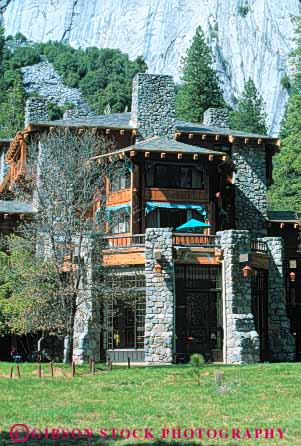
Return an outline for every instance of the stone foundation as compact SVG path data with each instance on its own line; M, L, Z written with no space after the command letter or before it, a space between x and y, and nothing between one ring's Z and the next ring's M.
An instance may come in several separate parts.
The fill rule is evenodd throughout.
M172 363L173 357L174 310L175 289L174 280L174 271L172 245L172 233L170 229L166 228L160 228L156 229L146 229L145 255L146 261L145 267L146 283L146 305L145 328L145 361L150 364L167 364ZM155 272L156 265L163 270ZM156 261L155 256L162 258Z

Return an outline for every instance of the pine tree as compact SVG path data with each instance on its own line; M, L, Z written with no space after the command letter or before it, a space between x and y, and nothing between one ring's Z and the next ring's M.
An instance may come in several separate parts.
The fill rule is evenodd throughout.
M188 120L194 122L202 122L204 112L211 107L224 107L225 104L217 76L212 66L213 62L213 57L210 49L206 43L204 33L199 25L190 47L187 51L186 56L182 59L183 69L182 80L183 84L179 86L177 97L177 114L180 119Z
M286 210L301 211L301 178L300 174L301 170L301 73L301 20L298 20L295 32L295 40L296 46L291 55L291 60L293 71L293 75L291 81L291 94L289 98L285 115L282 124L281 132L282 146L279 154L274 157L274 164L273 175L274 183L271 189L269 196L273 209Z
M241 97L238 101L238 109L230 113L230 126L232 129L265 135L267 134L266 121L266 115L264 109L264 103L262 97L258 92L254 83L250 78L245 84L243 92Z
M0 105L0 138L9 138L15 136L17 131L23 128L24 124L24 111L25 99L21 76L22 75L18 74L11 88L10 88L5 96L5 100Z

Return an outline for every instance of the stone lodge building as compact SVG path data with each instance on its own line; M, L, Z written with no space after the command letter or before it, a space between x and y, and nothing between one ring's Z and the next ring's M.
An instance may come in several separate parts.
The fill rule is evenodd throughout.
M107 302L98 317L104 320L104 329L91 328L89 317L83 319L78 313L75 327L73 359L82 362L92 356L97 360L105 356L115 362L144 362L148 364L164 364L187 361L191 353L202 353L207 360L228 363L251 363L259 361L290 361L295 359L296 343L291 330L286 301L287 271L283 239L279 233L279 223L267 213L267 188L272 180L272 157L279 149L279 140L270 137L229 130L227 111L219 109L209 109L204 115L204 122L199 124L175 120L175 87L171 76L138 74L134 80L131 112L83 118L69 118L51 122L47 121L47 104L35 98L27 102L26 128L18 134L8 149L6 159L11 167L0 185L0 192L11 187L21 171L28 134L46 131L51 127L92 128L100 134L116 140L115 154L130 167L107 183L105 198L107 211L112 217L105 238L106 245L100 257L97 241L91 244L87 253L92 271L96 262L102 262L108 273L108 289L111 280L128 289L129 295L135 290L132 305L117 301ZM289 233L298 234L298 224L293 217ZM93 213L95 220L101 203L96 203ZM295 268L300 268L300 257ZM110 160L111 153L103 156ZM294 247L291 258L296 255ZM296 302L301 304L301 295Z

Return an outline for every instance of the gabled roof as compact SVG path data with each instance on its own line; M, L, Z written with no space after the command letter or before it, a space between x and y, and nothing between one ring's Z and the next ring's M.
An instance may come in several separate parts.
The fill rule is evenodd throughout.
M129 151L133 150L140 151L175 153L198 154L211 155L225 155L225 152L220 152L204 148L197 146L187 144L165 137L153 137L137 143L133 145L127 147L122 151Z
M31 124L39 126L43 126L50 127L48 126L69 127L87 127L98 128L127 129L131 130L136 128L130 123L131 117L131 112L125 112L123 113L114 113L107 115L99 115L92 117L74 118L50 121L40 121L32 122Z
M34 208L32 204L15 200L8 201L0 200L0 214L32 214L36 213L36 209Z
M94 159L104 158L111 155L116 155L122 153L127 153L132 151L139 152L152 152L163 153L161 152L170 153L192 154L203 155L216 155L229 157L225 152L221 152L187 144L165 137L158 137L156 136L137 143L133 145L127 147L113 152L104 154L96 157Z
M131 121L131 112L124 112L122 113L114 113L107 115L98 115L93 117L79 118L72 118L64 120L46 121L40 121L32 122L31 124L39 126L78 127L106 128L117 129L126 129L131 130L136 128ZM232 130L232 129L207 126L201 123L193 123L176 119L176 131L182 132L193 133L219 134L227 136L228 135L246 138L277 139L269 136L249 133Z
M299 221L297 220L301 220L301 212L287 211L268 211L268 217L269 221L274 222L290 222L294 223Z

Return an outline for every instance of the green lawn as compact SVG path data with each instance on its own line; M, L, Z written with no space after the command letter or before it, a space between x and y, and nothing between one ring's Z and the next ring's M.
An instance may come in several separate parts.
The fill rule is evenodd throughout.
M274 440L258 439L198 439L190 440L192 444L231 446L276 446L301 446L301 364L264 364L249 366L204 366L201 370L200 385L192 374L190 366L150 367L138 367L129 369L115 366L112 371L97 370L95 375L89 374L86 366L77 368L78 376L71 378L69 367L55 366L55 378L49 377L49 365L43 364L44 375L42 379L37 378L37 364L20 364L22 378L8 379L11 364L0 362L0 423L1 429L0 444L13 444L9 439L8 433L11 425L17 423L27 423L31 428L76 428L93 430L95 445L145 444L151 445L164 444L173 445L190 443L186 438L176 439L166 438L164 443L160 438L162 429L182 428L182 434L185 429L209 428L214 429L239 428L243 433L248 427L253 435L255 428L279 428L285 431L284 439L280 441L278 435ZM99 438L99 429L105 429L109 433L113 428L120 429L149 428L158 439L147 440ZM217 387L214 376L217 369L224 371L225 383L222 389ZM66 445L68 440L55 441L55 445ZM41 440L37 443L44 446L53 443ZM84 439L83 445L90 444L92 440ZM77 444L75 440L70 440L72 445ZM36 443L30 440L31 445Z

